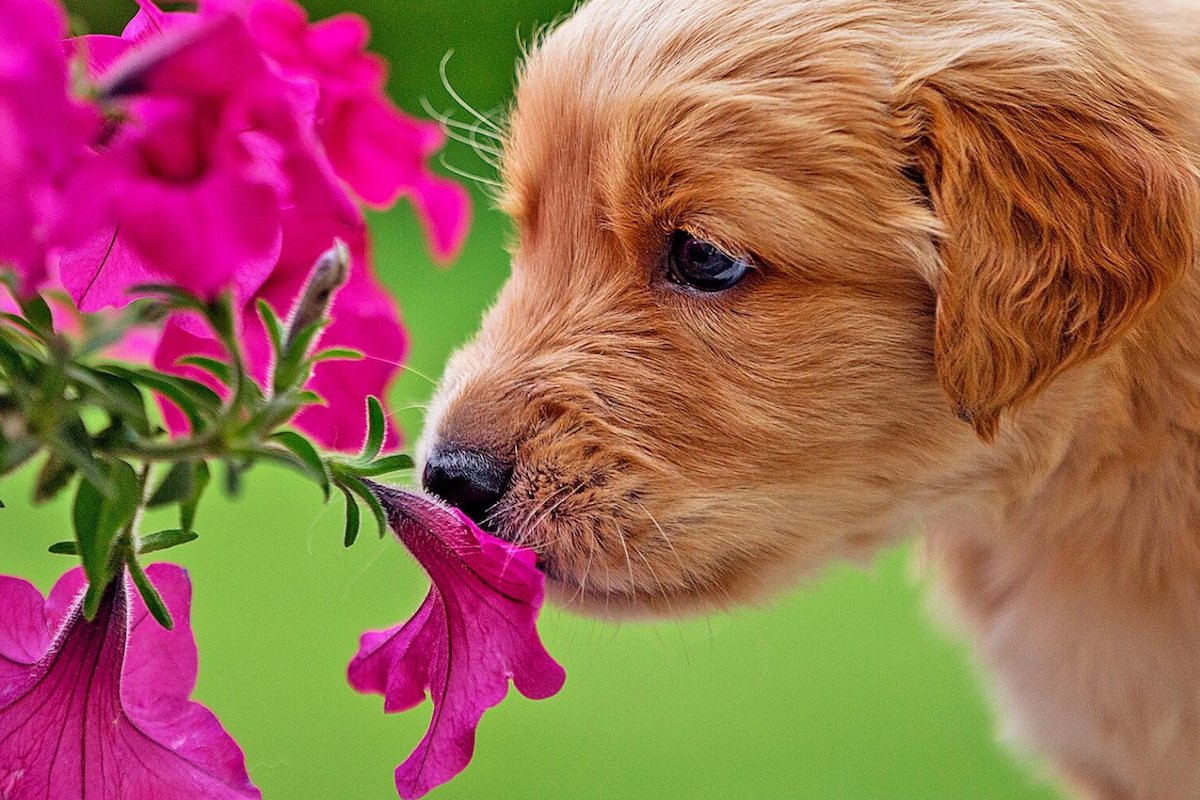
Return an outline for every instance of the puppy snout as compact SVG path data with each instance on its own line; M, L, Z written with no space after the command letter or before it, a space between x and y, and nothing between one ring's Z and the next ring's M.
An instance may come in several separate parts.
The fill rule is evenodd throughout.
M477 523L482 524L493 506L499 502L509 488L513 470L512 464L485 450L479 449L439 445L429 455L422 476L422 482L426 490L459 509Z

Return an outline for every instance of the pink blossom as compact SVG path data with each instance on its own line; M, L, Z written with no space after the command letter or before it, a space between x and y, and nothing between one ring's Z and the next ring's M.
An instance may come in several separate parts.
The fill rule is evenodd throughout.
M25 291L34 290L46 274L48 253L55 243L65 185L99 117L94 110L74 101L68 94L68 73L60 42L65 30L65 16L57 4L43 0L0 0L0 123L0 268L14 267Z
M311 81L318 87L317 132L336 171L368 205L388 208L401 194L412 198L424 225L436 258L451 259L461 247L469 222L469 196L460 184L437 176L427 167L428 158L443 146L445 137L435 123L417 120L402 113L386 96L387 65L381 57L365 50L370 34L369 23L357 14L343 13L310 25L305 10L293 0L207 0L203 8L242 9L256 42L286 75Z
M168 632L155 622L127 578L111 584L92 623L84 620L80 609L85 578L78 567L60 578L45 601L32 585L14 577L0 576L0 725L0 796L17 800L74 800L83 796L100 800L240 800L262 797L248 779L241 750L210 711L189 699L197 675L197 655L189 623L190 583L184 569L170 564L153 564L146 571L173 616L174 628Z
M100 216L109 222L92 228L86 243L63 254L62 280L85 311L126 302L128 286L148 278L165 279L209 297L232 282L245 297L269 275L279 259L284 211L295 203L292 165L323 159L311 130L313 97L308 85L282 79L261 55L242 23L234 17L177 14L155 34L146 33L150 23L133 26L129 47L112 60L120 46L108 38L81 40L80 48L93 54L92 66L113 60L100 76L101 87L126 115L78 179L81 184L110 188L93 194L93 208L83 219Z
M387 511L392 529L429 575L433 586L422 605L409 621L387 630L366 632L348 670L349 683L358 691L383 694L387 713L413 708L429 693L435 706L429 729L417 748L395 771L396 786L401 798L417 798L465 769L474 751L475 730L484 712L505 698L510 677L520 693L532 699L548 698L561 690L566 672L545 652L534 625L543 599L543 575L536 569L534 552L504 542L482 531L460 512L414 494L372 484L375 493Z

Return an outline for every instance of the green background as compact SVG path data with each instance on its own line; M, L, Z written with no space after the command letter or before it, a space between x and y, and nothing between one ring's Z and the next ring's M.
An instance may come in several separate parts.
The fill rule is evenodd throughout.
M1036 765L1022 764L997 742L985 692L965 649L930 620L908 548L883 554L871 571L838 567L769 608L749 609L708 620L612 625L547 609L541 627L549 648L568 669L567 687L554 699L533 703L515 695L483 719L472 766L434 798L1051 798ZM430 707L385 717L380 698L355 695L343 675L362 629L389 626L415 609L427 582L394 541L366 537L350 551L341 548L341 503L325 507L310 485L265 466L251 474L244 496L234 504L213 491L200 509L200 541L170 553L191 570L195 591L193 621L202 659L196 697L213 708L246 751L250 774L269 800L393 798L392 769L421 738ZM368 17L374 28L373 46L393 63L390 91L402 108L419 114L422 95L438 109L452 108L437 76L439 59L451 48L450 81L480 109L500 107L508 98L521 37L568 10L570 3L547 0L376 0L354 3L307 2L315 19L349 8ZM412 339L411 370L398 381L390 398L411 442L433 384L449 352L468 338L506 275L506 222L476 190L474 226L462 257L449 270L433 266L408 205L372 217L378 271L400 302ZM29 472L0 484L0 571L31 577L45 591L69 561L44 553L49 543L71 537L66 506L28 507ZM117 31L133 4L114 0L79 0L68 4L95 31ZM467 171L491 174L467 147L451 144L446 161Z

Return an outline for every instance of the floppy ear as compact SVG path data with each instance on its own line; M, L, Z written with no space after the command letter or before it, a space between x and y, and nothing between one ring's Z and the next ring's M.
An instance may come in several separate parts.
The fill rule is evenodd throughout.
M924 83L913 100L918 133L914 158L943 229L934 356L941 382L961 418L972 423L984 441L995 437L1001 412L1030 398L1066 368L1100 354L1136 323L1149 305L1193 263L1197 225L1197 178L1185 150L1169 141L1164 124L1138 112L1135 102L1108 104L1044 75L1007 94L1001 88ZM1037 97L1040 92L1061 93L1051 100Z

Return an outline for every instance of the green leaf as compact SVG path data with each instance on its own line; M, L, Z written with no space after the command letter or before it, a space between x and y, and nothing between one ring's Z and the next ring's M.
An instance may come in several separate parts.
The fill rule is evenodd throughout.
M308 390L304 390L295 395L296 400L302 405L319 405L323 406L327 405L325 398L313 391Z
M327 324L329 320L319 320L302 329L288 342L275 370L273 386L276 394L282 393L306 383L312 367L305 356L315 339Z
M28 437L23 437L14 441L10 440L0 440L0 476L6 475L16 470L37 454L41 448L40 443L35 439Z
M141 538L139 553L144 554L164 550L196 540L199 536L194 531L178 529L169 529L156 532Z
M196 467L196 462L184 462L174 463L147 501L146 506L152 508L176 503L190 496L193 489Z
M181 288L170 284L144 283L132 287L129 293L147 295L155 295L164 299L171 308L196 310L207 316L207 306L200 298Z
M193 481L190 493L180 501L180 510L181 528L185 531L192 532L195 516L200 498L210 482L211 474L207 462L195 462Z
M112 551L120 531L130 524L137 512L141 499L141 482L132 467L123 461L113 460L102 465L113 491L107 496L90 480L82 479L73 504L73 523L80 555L90 584L88 597L85 601L85 613L90 604L93 617L103 589L107 586L114 574Z
M228 386L231 381L231 373L230 366L226 363L216 359L203 356L193 355L178 359L177 363L194 366L207 372L223 384Z
M33 383L33 373L18 350L5 339L0 338L0 373L8 376L9 382L14 383L20 382L26 384Z
M77 470L73 464L61 458L58 454L50 452L41 466L35 481L33 497L35 503L44 503L56 497L70 482Z
M222 403L220 396L203 384L190 379L160 373L153 370L138 368L127 368L117 364L105 364L98 369L125 379L137 385L153 390L178 406L188 419L193 433L207 426L207 422L218 414Z
M352 475L342 474L338 476L339 487L352 492L365 502L375 518L379 531L380 538L384 537L389 529L386 514L382 506L363 481Z
M305 465L307 474L321 486L326 502L330 495L330 477L328 469L320 455L309 441L304 437L292 431L281 431L271 435L270 440L281 445L297 457Z
M106 496L112 491L110 478L104 467L93 455L91 438L79 414L70 415L51 435L48 444L51 451L61 458L74 466L82 476Z
M264 299L258 299L257 306L259 314L264 323L270 339L273 354L277 362L283 349L283 328L281 320L270 305Z
M396 454L378 459L366 464L344 464L345 469L360 477L374 477L400 471L411 469L414 465L413 459L408 454Z
M348 548L353 545L357 538L361 525L361 511L356 500L349 490L340 485L341 490L345 497L346 507L345 511L344 546Z
M233 340L235 336L235 327L231 293L225 292L205 305L206 316L211 326L220 339L227 341Z
M364 444L359 457L359 462L369 462L377 456L383 444L386 433L386 418L380 401L375 396L367 396L367 405L368 428Z
M354 349L346 348L328 348L320 351L312 356L310 360L313 364L333 360L363 360L365 357L362 352Z
M26 332L39 339L41 338L40 332L26 319L18 315L6 312L0 312L0 319L5 320Z
M173 621L161 597L135 558L130 557L128 561L129 572L132 579L146 605L148 610L161 626L168 630L173 629Z
M79 554L78 546L75 541L62 541L51 545L48 549L49 553L54 554L75 556Z
M153 429L146 411L145 399L141 391L130 381L125 378L108 372L72 365L67 368L68 376L86 389L80 395L92 400L103 407L112 415L129 422L132 428L142 435L149 435Z
M26 320L28 320L40 335L53 333L53 318L52 313L44 298L37 294L33 294L26 297L16 294L16 299Z
M226 495L232 498L238 497L242 491L244 473L246 466L232 459L225 459L223 462L224 469L223 482L223 487Z

